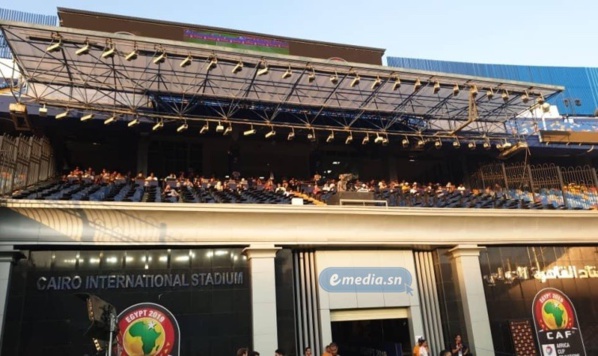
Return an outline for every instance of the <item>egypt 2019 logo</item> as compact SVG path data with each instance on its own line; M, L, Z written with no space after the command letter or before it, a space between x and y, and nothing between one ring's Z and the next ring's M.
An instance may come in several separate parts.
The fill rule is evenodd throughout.
M180 345L180 333L178 324L173 314L168 310L160 305L152 303L141 303L132 306L124 310L118 317L119 334L118 337L120 355L125 356L178 356Z

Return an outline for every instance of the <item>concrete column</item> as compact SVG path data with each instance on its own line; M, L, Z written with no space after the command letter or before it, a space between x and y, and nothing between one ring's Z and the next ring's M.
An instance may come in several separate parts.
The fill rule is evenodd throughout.
M0 250L0 329L2 332L0 335L0 350L2 347L2 338L4 334L3 330L5 313L7 297L8 297L9 281L12 263L22 255L19 251L4 250Z
M258 351L263 355L273 354L278 347L277 329L275 267L274 259L278 250L282 248L271 245L252 245L249 247L245 248L243 252L247 257L249 262L251 277L251 282L253 333L253 349Z
M465 340L468 342L473 354L477 356L494 355L494 350L486 301L483 286L483 282L479 258L480 250L484 249L475 245L459 245L449 251L452 255L453 270L458 284L464 315L468 340Z

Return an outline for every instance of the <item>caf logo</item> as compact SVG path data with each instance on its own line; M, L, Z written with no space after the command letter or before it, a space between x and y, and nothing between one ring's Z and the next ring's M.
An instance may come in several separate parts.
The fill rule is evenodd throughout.
M571 329L575 324L575 314L571 303L568 298L558 291L550 289L537 296L534 304L534 312L537 322L542 330L547 331L567 329Z
M119 334L118 338L121 355L126 356L179 356L180 334L178 324L172 313L162 306L154 303L141 303L132 306L124 310L118 317Z

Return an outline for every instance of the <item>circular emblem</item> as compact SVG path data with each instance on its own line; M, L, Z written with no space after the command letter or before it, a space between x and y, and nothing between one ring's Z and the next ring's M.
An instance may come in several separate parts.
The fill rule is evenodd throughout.
M170 355L174 345L175 335L173 324L171 320L163 313L159 310L149 307L143 307L127 311L126 315L122 316L119 322L119 334L122 351L122 355L133 356L161 356Z
M559 293L553 292L548 292L538 298L535 307L535 315L541 329L545 331L567 329L572 328L575 322L574 318L575 318L570 302Z

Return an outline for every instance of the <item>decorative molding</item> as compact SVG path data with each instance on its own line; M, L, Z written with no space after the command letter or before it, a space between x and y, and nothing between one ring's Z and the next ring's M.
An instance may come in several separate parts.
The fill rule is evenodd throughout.
M278 250L283 249L280 247L276 247L273 245L251 245L245 248L242 253L246 256L248 260L262 258L267 258L274 259Z

